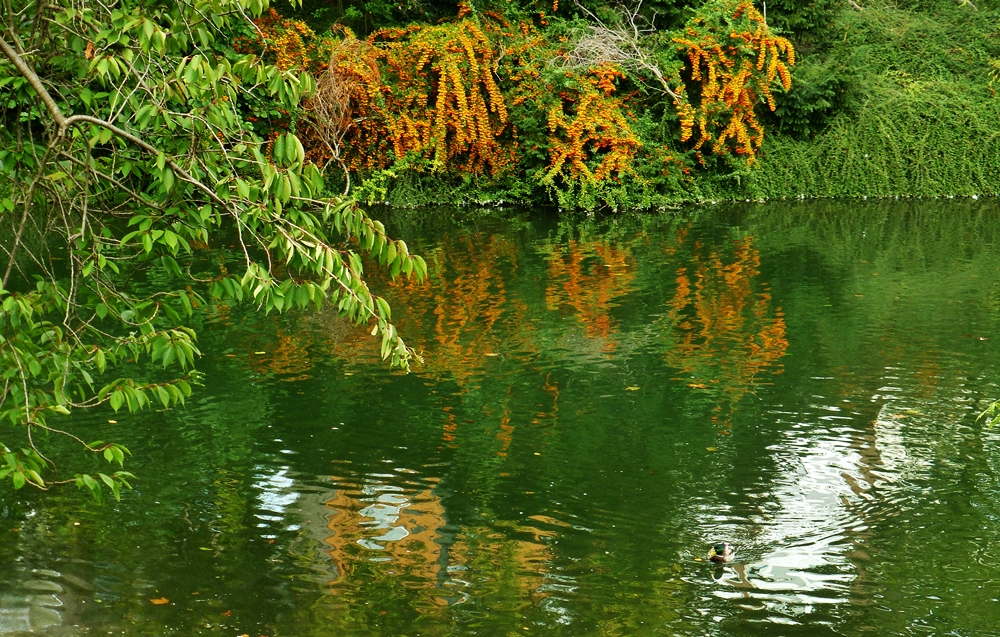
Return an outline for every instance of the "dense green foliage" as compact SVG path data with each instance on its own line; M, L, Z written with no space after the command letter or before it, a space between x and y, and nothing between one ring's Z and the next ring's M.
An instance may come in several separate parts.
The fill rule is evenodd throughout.
M7 3L2 18L0 80L4 98L0 108L0 227L6 259L0 287L0 421L11 427L0 432L0 477L44 489L56 482L74 482L100 496L103 484L117 497L131 474L122 470L127 449L65 428L60 420L74 409L107 404L116 411L182 404L199 378L193 367L199 353L193 328L197 306L248 302L267 312L334 302L340 313L357 323L375 322L371 335L382 334L382 357L403 368L414 355L391 325L389 304L370 292L363 277L363 252L396 274L425 276L427 266L351 200L327 196L320 170L304 161L303 143L290 131L261 139L244 120L262 103L272 110L294 111L315 84L308 74L283 70L230 49L231 30L267 8L261 0L199 0L195 2L123 1L105 4L24 0ZM106 474L85 463L54 462L44 452L53 437L70 439L120 469Z
M731 196L752 199L805 196L896 197L1000 194L1000 103L993 85L1000 48L997 13L982 5L978 11L968 4L933 1L900 5L875 1L860 11L848 7L836 13L820 46L802 56L794 74L796 86L788 96L778 96L777 124L783 134L770 137L757 170L707 185L702 193L709 198Z

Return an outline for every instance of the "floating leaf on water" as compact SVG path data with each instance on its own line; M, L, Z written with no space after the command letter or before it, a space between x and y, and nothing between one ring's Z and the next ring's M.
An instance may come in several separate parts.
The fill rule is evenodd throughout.
M712 452L719 450L716 448L718 447L706 447L706 450Z
M624 389L627 391L637 391L641 388L638 386L628 386Z
M164 605L169 603L169 600L166 598L153 598L155 599L150 599L150 602L155 605Z

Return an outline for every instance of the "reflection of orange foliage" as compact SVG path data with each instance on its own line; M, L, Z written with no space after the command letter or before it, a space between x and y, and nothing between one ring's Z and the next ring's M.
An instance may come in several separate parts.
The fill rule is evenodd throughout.
M918 361L915 366L914 376L918 383L920 390L918 395L922 398L930 398L937 392L941 376L941 368L937 356L940 352L932 351L922 350Z
M617 345L610 338L615 331L610 313L617 300L633 290L632 285L635 275L627 250L600 242L586 243L571 239L566 245L553 245L548 256L549 283L546 290L547 309L556 310L565 303L574 309L588 336L607 340L606 349L612 349Z
M338 577L331 585L336 595L338 585L345 584L355 562L371 562L373 557L386 564L386 568L404 579L412 586L433 587L442 566L439 558L442 549L441 530L446 523L444 507L439 497L433 493L433 485L415 493L373 481L359 485L335 478L339 485L335 497L328 501L326 507L334 511L328 519L327 528L334 532L325 541L330 547L327 551L336 566Z
M310 377L307 373L313 366L307 350L313 339L309 334L300 332L290 333L283 329L276 316L273 318L276 326L275 340L269 342L260 349L264 354L254 354L250 361L252 368L258 373L266 375L278 375L283 376L282 380L291 381L306 379Z
M452 595L452 591L464 592L467 568L475 573L477 584L486 588L488 593L526 595L535 600L545 596L539 590L544 582L544 573L551 556L547 540L558 535L551 526L568 526L546 516L535 516L536 527L501 521L492 526L461 529L454 535L446 531L447 513L439 496L435 494L436 480L432 479L430 486L406 487L393 486L378 478L350 479L332 478L339 485L334 497L326 501L324 509L330 513L324 530L326 551L335 566L336 576L329 583L331 593L348 601L367 599L367 588L375 582L393 580L425 596L415 604L427 613L462 601L462 595Z
M667 362L686 374L692 387L707 388L717 384L733 404L738 401L756 381L757 375L767 369L777 374L782 369L777 362L784 354L788 345L781 310L772 308L771 297L767 291L754 292L753 279L759 275L759 254L749 237L738 243L733 255L734 262L726 264L714 250L706 258L700 255L696 244L690 268L678 267L676 281L677 287L668 315L672 324L673 345L667 351Z
M470 236L447 242L433 257L438 268L434 268L427 283L421 284L400 278L386 283L398 293L386 295L389 301L407 307L406 318L399 322L419 351L427 347L432 353L419 371L432 374L448 373L460 383L481 374L484 362L506 349L501 343L502 335L493 327L505 317L514 322L526 314L527 308L521 300L508 298L506 279L496 268L505 261L516 270L515 246L509 239L496 235L484 241L482 236ZM536 348L530 344L531 325L521 325L516 335L519 352L532 351ZM434 315L433 329L425 326L422 317ZM419 341L428 334L434 343Z
M536 603L547 595L542 590L547 566L552 559L550 546L543 539L556 537L556 533L546 529L515 524L511 522L497 522L496 526L501 527L505 533L489 527L468 528L458 535L449 553L457 561L467 566L479 575L487 594L516 595L525 599L524 603Z

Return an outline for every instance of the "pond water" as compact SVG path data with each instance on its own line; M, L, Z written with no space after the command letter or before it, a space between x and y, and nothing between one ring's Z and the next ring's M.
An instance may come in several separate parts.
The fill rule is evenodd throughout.
M95 505L73 489L46 495L0 490L0 636L32 630L48 634L316 636L585 635L997 635L1000 628L1000 428L983 428L975 416L1000 393L1000 209L995 201L868 204L831 202L697 208L670 214L570 220L547 214L398 213L391 223L431 265L428 284L378 281L406 338L427 360L406 376L378 363L374 340L327 313L265 317L216 306L199 326L206 381L183 410L137 414L89 413L76 418L90 439L114 439L132 448L138 481L120 504ZM705 559L711 543L725 540L737 547L734 563L718 567Z

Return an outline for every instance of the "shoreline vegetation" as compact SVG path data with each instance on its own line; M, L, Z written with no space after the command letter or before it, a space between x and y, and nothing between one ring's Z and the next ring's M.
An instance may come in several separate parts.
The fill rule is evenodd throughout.
M1000 195L1000 103L994 86L1000 72L1000 14L991 6L953 0L842 2L835 0L780 0L767 5L718 0L696 3L655 0L629 5L600 2L488 2L424 5L339 2L337 6L309 1L286 17L273 11L256 22L261 32L237 39L236 50L257 53L280 67L314 71L321 89L300 113L261 117L262 129L294 130L306 144L308 156L327 167L328 178L363 201L394 206L546 204L565 209L671 208L683 203L810 198L920 198Z

